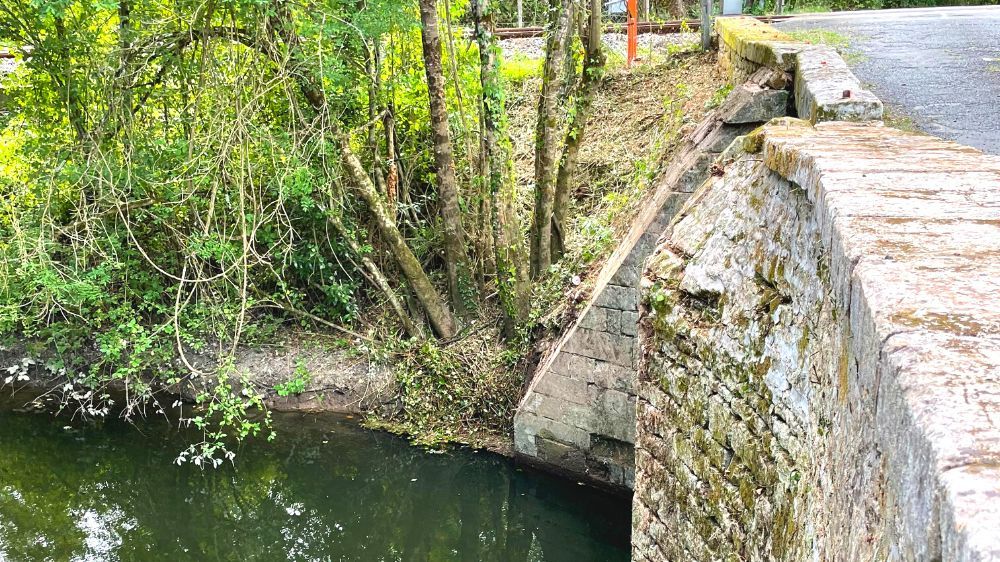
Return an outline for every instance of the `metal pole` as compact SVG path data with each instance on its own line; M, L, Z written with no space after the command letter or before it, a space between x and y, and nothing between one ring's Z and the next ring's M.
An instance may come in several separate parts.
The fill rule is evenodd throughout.
M644 21L650 21L650 0L643 0L643 15Z
M712 0L701 0L701 46L703 51L708 51L711 47L711 26Z
M632 63L637 57L637 23L638 17L637 0L627 0L627 47L626 66L630 68Z
M517 15L518 27L524 27L523 16L523 0L517 0Z

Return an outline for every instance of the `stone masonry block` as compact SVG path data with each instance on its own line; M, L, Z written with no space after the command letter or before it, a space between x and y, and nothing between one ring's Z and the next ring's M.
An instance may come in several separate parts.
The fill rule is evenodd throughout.
M726 150L736 138L743 136L753 131L759 125L755 123L747 123L749 124L731 125L725 125L716 128L707 134L699 143L699 147L710 153L720 153Z
M883 104L874 94L863 88L842 58L832 48L816 46L801 51L796 56L795 81L795 104L799 117L814 123L821 121L860 121L881 120L883 116Z
M537 457L541 460L570 471L578 473L583 473L587 471L586 455L584 451L577 447L559 441L546 438L538 435L535 439L536 443Z
M630 368L574 354L563 350L549 371L602 388L607 388L633 394L636 373Z
M742 84L735 86L718 110L718 116L725 124L743 124L764 123L774 118L786 116L789 102L789 93L784 90L765 89L753 84Z
M551 437L566 441L572 441L572 437L578 437L577 431L582 430L589 433L593 426L593 412L589 406L568 401L560 398L541 395L543 398L535 409L538 416L559 421L558 431L553 430ZM564 427L572 428L569 432L563 431Z
M597 305L617 310L632 311L638 311L638 289L635 287L628 287L613 285L607 285L603 293L597 298Z
M596 414L593 422L594 432L628 443L635 443L635 396L619 391L590 387L590 400L593 405Z
M570 378L550 371L544 375L535 388L535 392L567 401L578 404L587 404L589 400L588 385L586 381Z
M579 325L582 328L599 331L618 333L620 325L620 317L621 313L619 310L597 306L591 306L586 313Z
M629 336L636 336L638 332L639 312L622 312L620 317L621 325L621 334Z
M563 344L562 351L613 363L617 365L628 367L632 365L635 343L635 338L627 336L618 335L582 328L578 328L571 338Z
M590 449L590 432L541 415L530 413L520 413L515 416L515 448L521 453L536 456L535 445L535 436L540 435L546 438L571 444L582 450Z

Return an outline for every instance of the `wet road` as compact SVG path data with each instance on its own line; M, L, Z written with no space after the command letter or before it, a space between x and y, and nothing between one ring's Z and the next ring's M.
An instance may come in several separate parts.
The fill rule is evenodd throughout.
M917 129L1000 155L1000 6L888 10L870 12L849 12L800 16L775 24L785 30L818 29L834 31L850 38L852 47L861 55L850 62L861 81L893 109L910 117Z

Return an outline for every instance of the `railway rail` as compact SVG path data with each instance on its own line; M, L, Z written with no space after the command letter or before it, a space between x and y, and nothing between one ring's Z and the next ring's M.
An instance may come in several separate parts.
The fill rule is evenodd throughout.
M674 20L662 22L638 22L638 34L644 34L648 33L663 34L678 33L686 30L695 31L700 30L700 20ZM505 39L539 37L544 35L544 28L540 26L532 26L530 27L506 28L499 28L495 30L496 36L501 39ZM625 23L613 23L605 26L604 33L626 33L627 28ZM759 16L755 18L768 24L793 17L788 15L776 16Z

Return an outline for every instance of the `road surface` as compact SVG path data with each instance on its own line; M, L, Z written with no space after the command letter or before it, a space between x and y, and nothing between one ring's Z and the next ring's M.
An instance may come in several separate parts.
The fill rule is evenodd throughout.
M980 7L910 9L806 15L775 23L777 27L787 30L818 29L834 31L849 38L852 46L861 56L851 63L860 80L893 109L910 117L917 128L932 134L978 148L991 154L1000 154L1000 6Z

